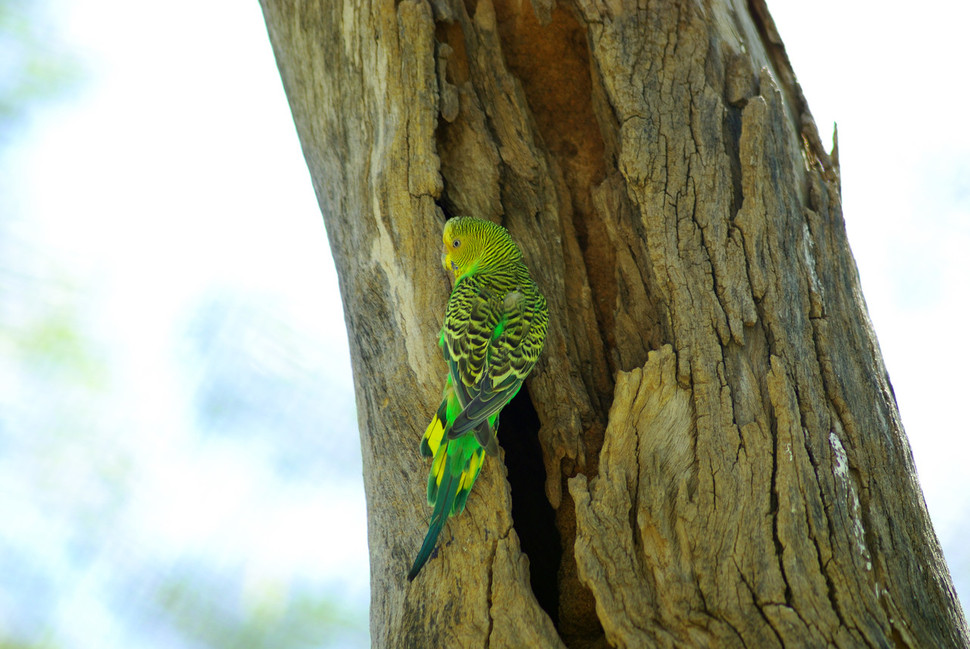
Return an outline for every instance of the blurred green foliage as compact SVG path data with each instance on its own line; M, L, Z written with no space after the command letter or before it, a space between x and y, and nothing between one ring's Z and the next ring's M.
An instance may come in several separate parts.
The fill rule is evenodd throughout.
M5 513L0 539L0 649L62 649L78 646L105 646L246 648L367 647L367 609L325 580L247 575L245 563L226 566L210 553L190 558L163 556L141 536L135 494L152 455L151 436L164 430L129 403L113 334L102 327L97 279L45 250L45 241L29 227L30 207L17 205L17 192L2 171L17 163L6 155L13 140L28 136L32 114L69 100L88 80L83 63L62 37L51 4L42 0L0 0L0 360L0 510ZM189 324L170 339L143 341L167 351L189 402L171 405L190 414L183 427L191 444L218 437L238 440L271 467L269 488L319 483L320 477L360 469L332 443L334 430L355 431L353 403L320 372L327 354L318 338L298 333L270 314L277 307L260 299L217 293L201 303L185 304L175 317Z
M366 611L347 609L333 596L315 592L306 584L247 584L237 575L217 575L205 566L196 566L191 570L185 570L169 575L158 588L156 596L167 622L185 639L213 649L228 647L236 649L306 649L324 646L358 647L367 645L367 629Z
M56 98L79 86L83 78L82 67L67 46L63 44L48 13L49 4L35 0L0 0L0 147L7 143L32 108Z
M5 640L0 637L0 649L57 649L57 646L48 642L44 641L35 642L31 641L22 642L13 640Z

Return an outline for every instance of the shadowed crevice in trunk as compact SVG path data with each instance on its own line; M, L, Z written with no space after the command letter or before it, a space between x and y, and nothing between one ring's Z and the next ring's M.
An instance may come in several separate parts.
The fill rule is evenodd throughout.
M505 460L511 492L513 525L523 551L529 558L531 587L538 602L558 628L559 592L558 575L562 554L560 535L556 525L555 513L545 494L546 477L538 434L540 421L530 399L527 388L523 387L501 413L498 435L500 443L505 452Z

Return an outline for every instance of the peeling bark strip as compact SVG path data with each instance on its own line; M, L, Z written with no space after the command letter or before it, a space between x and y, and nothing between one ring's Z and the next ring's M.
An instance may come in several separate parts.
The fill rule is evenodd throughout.
M842 221L837 154L826 154L764 2L588 0L364 0L262 0L266 21L329 235L340 279L353 358L368 505L372 590L371 633L374 647L967 647L970 637L925 508L892 392L865 308ZM503 439L531 435L538 415L538 440L562 555L557 575L546 550L557 534L522 524L536 508L536 493L510 492L503 463L488 462L463 514L449 522L442 534L443 551L410 586L404 579L410 554L425 529L424 475L417 443L439 397L444 369L435 342L449 288L438 262L438 237L445 214L475 214L508 226L549 302L551 324L544 354L521 396L531 400L502 418ZM516 482L529 469L519 453L508 462Z

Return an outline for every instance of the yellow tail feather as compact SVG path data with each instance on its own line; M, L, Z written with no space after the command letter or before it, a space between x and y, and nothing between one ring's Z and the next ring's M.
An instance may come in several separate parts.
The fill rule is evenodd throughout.
M444 433L444 424L441 418L436 414L432 419L423 436L420 447L422 455L426 457L432 457L437 454L437 450L441 444Z

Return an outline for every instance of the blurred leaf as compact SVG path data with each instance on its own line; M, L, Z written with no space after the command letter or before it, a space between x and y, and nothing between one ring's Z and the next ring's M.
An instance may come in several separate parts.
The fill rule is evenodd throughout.
M0 638L0 649L55 649L56 645L45 641L35 642Z
M191 568L170 574L157 590L156 597L161 614L184 639L189 646L195 643L214 648L232 647L239 649L297 649L326 646L339 647L368 647L367 610L349 610L331 593L312 591L302 584L247 584L237 575L220 574L200 564Z
M47 3L30 0L0 0L0 146L4 145L29 112L40 103L51 100L75 87L82 78L82 68L76 59L56 35L47 14Z

